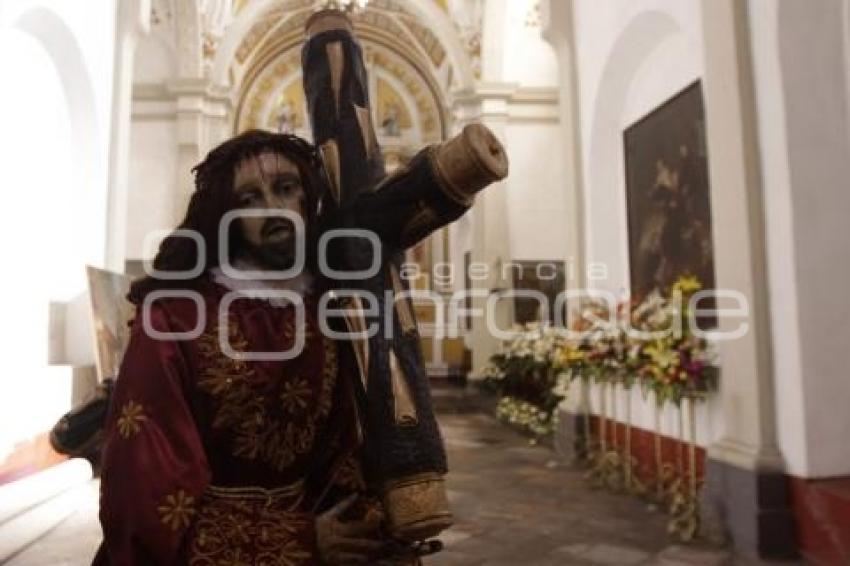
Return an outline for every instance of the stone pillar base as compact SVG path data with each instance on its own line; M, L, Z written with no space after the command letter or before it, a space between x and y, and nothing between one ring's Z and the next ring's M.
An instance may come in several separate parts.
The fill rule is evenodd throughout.
M793 513L791 507L789 482L787 476L779 471L749 470L709 457L706 463L706 482L702 497L702 506L704 533L710 538L721 542L723 538L728 538L737 553L746 558L769 559L792 559L798 556Z

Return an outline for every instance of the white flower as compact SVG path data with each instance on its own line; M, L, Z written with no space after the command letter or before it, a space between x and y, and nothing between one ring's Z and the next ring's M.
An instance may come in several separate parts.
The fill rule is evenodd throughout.
M559 397L566 398L568 395L570 387L570 378L569 374L565 372L562 372L557 375L555 384L552 390L554 395Z

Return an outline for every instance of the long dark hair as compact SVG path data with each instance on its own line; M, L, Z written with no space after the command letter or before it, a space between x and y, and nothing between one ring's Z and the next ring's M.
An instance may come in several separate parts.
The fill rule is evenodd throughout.
M321 162L314 147L306 141L294 135L274 133L257 129L244 132L224 142L209 152L204 160L192 169L195 176L195 190L191 197L186 214L176 230L192 230L199 234L206 244L206 255L203 259L204 271L219 265L220 242L218 236L219 224L224 214L237 207L233 186L236 165L243 160L268 152L279 153L292 161L297 167L306 196L305 204L307 240L307 263L309 268L314 260L314 244L318 227L318 217L326 188ZM153 269L164 272L190 271L198 264L198 247L192 239L172 233L163 240L153 261ZM198 280L172 280L146 276L133 282L127 299L138 306L148 293L158 289L189 288ZM235 221L229 233L228 250L239 250L241 234Z

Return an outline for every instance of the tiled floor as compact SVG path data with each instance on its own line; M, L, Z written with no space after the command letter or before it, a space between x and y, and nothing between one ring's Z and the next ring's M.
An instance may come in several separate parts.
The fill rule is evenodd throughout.
M430 566L467 565L564 565L725 564L726 553L678 547L671 544L665 533L665 517L649 510L644 503L632 498L588 489L580 472L559 463L549 448L530 446L527 440L482 414L442 415L441 422L450 456L449 493L457 523L443 537L447 549L425 562Z
M666 537L664 517L647 509L644 504L631 498L588 490L579 472L558 464L549 448L530 446L527 440L480 413L444 414L440 418L450 456L451 471L448 482L456 523L443 537L447 549L425 561L427 566L468 565L650 565L725 564L723 554L673 546ZM93 482L90 498L85 506L42 539L11 560L9 566L88 565L99 541L100 533L96 517L96 486Z

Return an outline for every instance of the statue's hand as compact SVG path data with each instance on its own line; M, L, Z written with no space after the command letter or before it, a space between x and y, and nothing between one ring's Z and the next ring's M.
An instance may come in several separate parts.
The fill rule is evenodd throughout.
M421 564L420 557L430 555L438 552L443 549L443 545L441 541L434 539L435 540L422 541L414 543L406 543L399 541L391 541L386 546L380 560L376 564L379 566L393 566Z
M342 521L341 516L355 502L357 495L355 494L347 498L316 518L315 522L317 546L322 562L329 565L366 564L372 563L372 558L382 553L384 545L380 535L380 518L369 514L361 520Z

